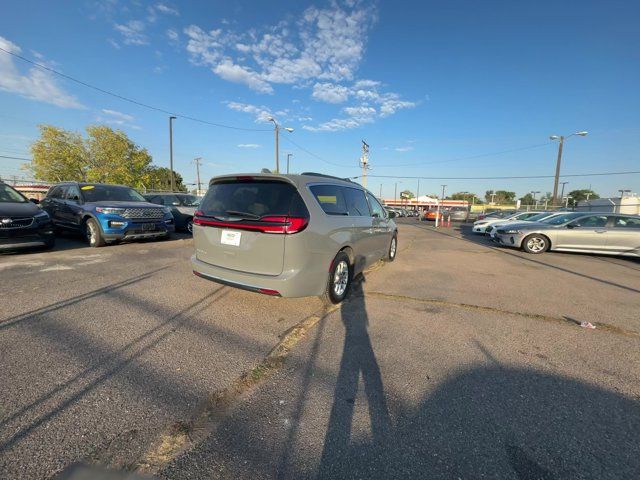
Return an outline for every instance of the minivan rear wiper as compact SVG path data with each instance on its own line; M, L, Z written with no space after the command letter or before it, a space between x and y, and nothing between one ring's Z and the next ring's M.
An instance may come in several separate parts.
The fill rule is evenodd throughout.
M262 218L258 215L253 214L248 212L244 212L232 210L227 210L225 213L229 215L236 216L253 219L259 219Z

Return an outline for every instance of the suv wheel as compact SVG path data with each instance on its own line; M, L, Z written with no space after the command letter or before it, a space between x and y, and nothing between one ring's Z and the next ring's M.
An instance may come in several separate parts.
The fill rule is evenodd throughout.
M327 303L337 304L344 300L348 292L352 277L352 268L349 261L349 257L343 252L339 252L332 262L332 267L329 276L325 293L323 295L323 300Z
M188 233L193 234L193 219L190 219L187 224L187 229Z
M98 223L95 219L91 218L86 221L85 226L85 235L88 242L91 247L103 247L106 243L103 237L100 227Z
M397 251L397 235L394 234L391 240L387 254L386 260L390 262L394 261L396 257Z
M549 247L549 240L543 235L534 234L528 236L523 240L522 245L523 250L528 253L535 254L540 254L545 252Z

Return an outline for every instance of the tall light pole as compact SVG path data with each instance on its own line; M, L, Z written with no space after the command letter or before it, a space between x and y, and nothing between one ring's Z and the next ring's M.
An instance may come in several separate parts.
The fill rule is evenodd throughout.
M585 136L589 133L586 131L580 131L567 136L550 135L552 136L548 137L552 140L559 140L559 145L557 159L556 170L554 182L553 199L552 198L553 204L556 207L558 198L557 193L560 174L563 146L565 140L573 136Z
M437 229L438 225L440 216L440 211L441 203L443 202L445 194L445 189L447 185L442 185L442 195L437 205L437 210L436 215L435 226Z
M561 182L562 187L561 192L561 197L560 195L561 200L564 199L564 195L565 185L570 182Z
M173 129L172 124L176 117L171 115L169 118L169 130L170 152L170 187L172 192L176 191L175 190L175 180L173 166Z
M287 171L286 169L287 174L289 174L290 164L290 158L291 158L293 154L292 153L288 153L287 156Z
M199 195L201 190L201 185L199 168L201 163L201 157L194 158L194 162L196 166L197 186L197 193L195 194Z
M629 193L632 191L628 189L619 189L621 190L617 190L619 191L621 195L620 196L621 200L623 198L625 193Z
M273 122L274 126L275 138L275 154L276 172L274 173L279 173L279 132L280 128L285 128L283 129L290 133L293 132L293 128L287 127L281 127L276 121L273 117L268 117L267 120Z
M420 212L419 199L420 184L420 180L418 177L417 182L416 201L416 209L419 213ZM420 217L418 215L418 221L420 221Z
M382 189L383 185L381 182L380 187L380 189L379 198L382 199Z
M534 208L537 208L536 195L537 194L542 192L539 191L532 191L531 193L533 194Z
M366 189L366 177L367 169L371 169L368 165L368 161L369 147L365 140L362 140L362 155L360 159L360 164L362 168L363 173L362 178L362 186Z

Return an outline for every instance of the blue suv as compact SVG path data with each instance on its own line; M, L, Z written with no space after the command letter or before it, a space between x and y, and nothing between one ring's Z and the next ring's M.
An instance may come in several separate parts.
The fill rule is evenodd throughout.
M53 186L42 201L41 206L50 216L56 229L80 233L86 238L90 246L97 247L120 240L131 240L149 238L168 238L175 229L173 216L168 208L147 202L136 190L125 186L91 183L65 182Z

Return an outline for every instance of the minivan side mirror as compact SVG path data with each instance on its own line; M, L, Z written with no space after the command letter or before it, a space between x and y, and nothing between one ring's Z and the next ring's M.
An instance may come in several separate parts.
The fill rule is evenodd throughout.
M41 202L36 198L29 198L29 201L35 204L39 204Z
M566 227L570 229L572 229L580 226L579 225L579 224L575 222L572 222L566 225Z

